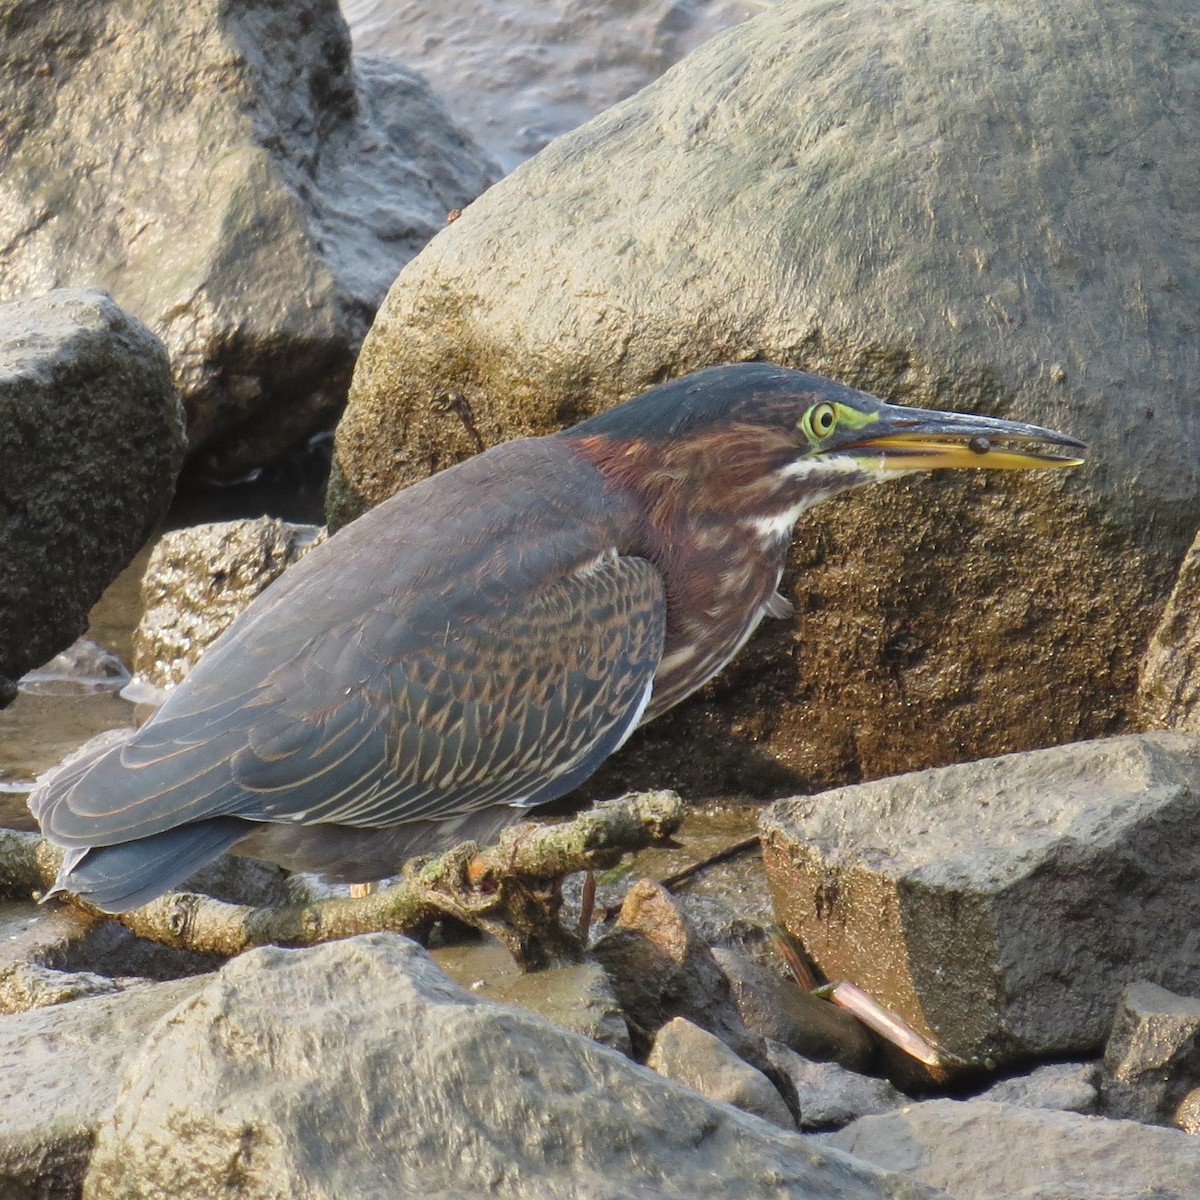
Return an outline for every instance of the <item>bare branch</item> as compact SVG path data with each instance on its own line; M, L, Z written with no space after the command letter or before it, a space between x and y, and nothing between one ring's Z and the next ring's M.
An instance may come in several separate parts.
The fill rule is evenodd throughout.
M437 857L411 862L399 883L365 897L333 898L300 905L262 908L231 904L193 893L172 893L116 918L136 934L180 948L229 956L260 945L310 946L367 932L390 931L420 936L439 917L448 913L500 937L524 965L538 965L550 959L579 956L578 939L558 923L561 878L576 871L612 867L627 853L666 839L682 822L682 803L673 792L657 791L629 795L600 805L558 825L521 825L505 831L494 847L480 849L470 842ZM47 889L53 881L62 853L35 835L0 831L0 893L31 895Z

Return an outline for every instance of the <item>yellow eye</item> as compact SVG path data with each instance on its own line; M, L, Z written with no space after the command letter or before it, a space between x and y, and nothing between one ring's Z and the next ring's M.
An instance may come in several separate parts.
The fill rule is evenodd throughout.
M833 404L827 403L820 403L809 409L805 416L806 431L814 441L820 441L832 434L838 422L837 412Z

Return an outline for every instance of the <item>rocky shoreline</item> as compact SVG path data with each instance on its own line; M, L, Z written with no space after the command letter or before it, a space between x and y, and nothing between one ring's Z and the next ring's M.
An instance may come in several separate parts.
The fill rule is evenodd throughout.
M496 93L415 19L394 44L431 46L430 70L357 52L334 0L257 0L187 7L58 1L17 6L0 35L7 227L0 263L0 700L61 686L161 696L248 601L326 534L270 518L188 527L159 538L142 583L143 616L128 663L74 643L94 602L163 518L176 480L233 482L291 454L336 421L330 529L406 484L504 439L560 428L659 381L714 362L768 360L832 375L891 399L1052 423L1090 442L1089 466L1053 480L924 481L823 506L803 522L781 587L795 609L692 700L639 733L574 801L676 787L688 804L601 875L592 901L578 872L537 881L556 934L545 969L522 974L501 942L479 936L453 888L412 929L228 954L188 944L189 902L166 908L164 940L56 902L36 905L48 864L23 812L0 831L0 1195L18 1200L69 1197L718 1197L1193 1199L1200 1194L1200 642L1195 329L1200 326L1200 201L1189 151L1200 137L1200 24L1185 0L1044 0L1036 12L998 0L781 0L741 25L734 5L638 7L657 39L620 102L553 140L523 126L521 104L470 129L466 98ZM241 912L313 911L337 892L250 860L225 857L189 886ZM503 179L488 150L502 129L509 158L549 144ZM568 112L578 97L551 69L529 69Z

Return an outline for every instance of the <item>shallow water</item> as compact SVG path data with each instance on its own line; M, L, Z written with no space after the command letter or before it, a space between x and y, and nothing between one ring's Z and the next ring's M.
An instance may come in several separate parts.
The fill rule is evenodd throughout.
M395 59L424 78L454 119L508 172L553 139L640 89L708 38L762 11L770 0L524 0L466 0L450 5L422 0L342 0L356 52Z

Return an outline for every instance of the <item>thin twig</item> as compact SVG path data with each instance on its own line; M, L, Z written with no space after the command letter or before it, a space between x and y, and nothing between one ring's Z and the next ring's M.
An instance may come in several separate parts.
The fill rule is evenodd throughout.
M666 890L671 890L707 868L732 858L748 850L759 846L761 838L756 834L725 847L702 859L688 865L658 881Z
M964 1060L942 1049L924 1037L892 1010L883 1005L857 986L845 981L838 981L818 989L816 994L830 1000L853 1014L866 1026L911 1057L931 1068L943 1068L949 1064L964 1065Z
M771 936L772 946L789 967L798 986L805 991L813 991L817 986L816 974L803 949L788 933L778 927L774 927Z
M596 895L596 879L594 871L589 870L585 875L581 897L577 931L580 940L586 946L590 933L591 926L594 915Z
M709 867L736 856L761 844L757 834L728 845L702 859L698 860L655 882L669 891ZM621 903L617 902L606 906L601 912L601 919L606 922L613 920L621 909Z

